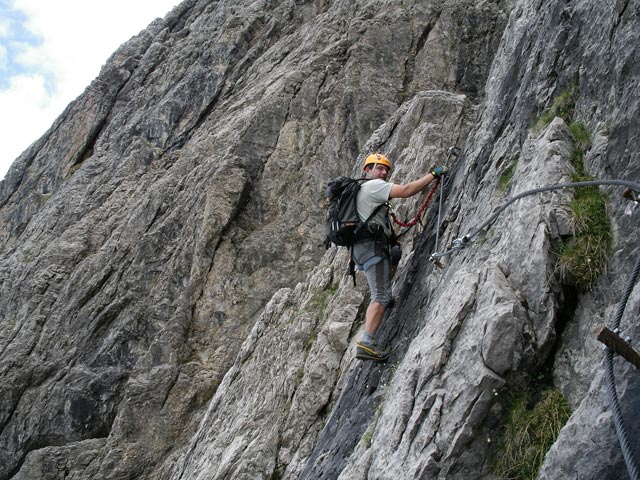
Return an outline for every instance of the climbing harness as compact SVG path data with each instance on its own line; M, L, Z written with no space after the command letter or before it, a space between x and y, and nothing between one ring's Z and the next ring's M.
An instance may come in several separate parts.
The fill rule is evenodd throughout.
M439 258L450 255L470 245L474 241L475 237L494 223L503 211L516 201L528 196L545 192L563 189L605 185L621 186L626 187L623 196L633 202L625 210L625 215L630 215L639 203L637 194L640 190L640 184L624 180L589 180L591 181L574 182L542 187L526 191L517 195L510 199L501 206L481 225L466 235L455 239L447 250L439 252L437 248L437 239L435 251L431 256L431 260L437 264ZM616 389L614 376L613 363L614 350L605 346L604 362L605 366L605 380L615 428L620 443L623 456L631 480L640 480L640 470L638 461L632 451L627 429L622 415L622 411ZM619 330L620 322L630 295L640 274L640 255L627 282L622 298L618 305L617 310L611 328L614 332Z

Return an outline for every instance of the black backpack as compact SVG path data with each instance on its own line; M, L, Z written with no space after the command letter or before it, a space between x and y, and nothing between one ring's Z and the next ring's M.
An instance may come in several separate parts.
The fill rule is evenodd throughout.
M326 214L326 238L325 245L327 249L331 244L350 247L359 239L369 232L365 227L383 205L378 206L365 221L361 220L357 212L356 198L364 179L353 179L348 177L340 176L330 181L325 192L328 203Z
M365 221L361 220L357 212L356 198L361 185L366 179L354 179L347 177L341 176L330 181L325 192L328 203L326 214L326 236L325 245L327 249L332 244L349 247L351 251L351 258L349 266L349 273L352 277L355 286L356 280L352 246L357 240L365 238L375 238L380 236L381 229L376 235L367 228L368 223L385 204L378 206Z

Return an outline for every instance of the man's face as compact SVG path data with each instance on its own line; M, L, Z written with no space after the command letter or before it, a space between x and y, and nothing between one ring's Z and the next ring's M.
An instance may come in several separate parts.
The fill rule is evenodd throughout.
M386 181L387 177L389 173L389 169L385 165L379 164L374 164L369 170L369 175L371 179L381 179Z

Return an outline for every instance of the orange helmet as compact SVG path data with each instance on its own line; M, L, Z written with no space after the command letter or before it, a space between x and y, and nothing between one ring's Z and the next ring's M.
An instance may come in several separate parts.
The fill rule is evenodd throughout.
M392 165L386 156L380 153L372 153L366 157L363 167L364 170L368 165L373 164L380 164L384 165L391 170Z

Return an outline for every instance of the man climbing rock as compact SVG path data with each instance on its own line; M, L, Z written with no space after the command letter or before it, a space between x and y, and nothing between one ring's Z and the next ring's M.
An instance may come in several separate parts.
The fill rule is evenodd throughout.
M353 246L353 258L359 270L363 270L366 276L371 294L370 303L366 312L364 332L357 342L356 358L384 362L389 356L390 350L380 350L374 339L377 330L382 320L385 310L391 302L391 257L390 250L395 242L395 235L389 219L389 208L387 202L393 198L406 198L417 194L435 179L447 172L447 166L441 166L431 169L430 173L412 182L405 184L396 184L386 181L393 165L384 154L375 153L366 157L363 167L363 176L366 180L361 186L357 196L357 211L360 219L367 219L378 209L366 226L367 230Z

